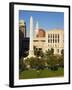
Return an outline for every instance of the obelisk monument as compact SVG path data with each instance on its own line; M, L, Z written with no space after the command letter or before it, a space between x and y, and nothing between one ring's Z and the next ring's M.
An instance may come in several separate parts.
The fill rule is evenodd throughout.
M33 19L31 15L30 20L30 39L29 52L29 56L27 57L33 57L34 56L33 43Z

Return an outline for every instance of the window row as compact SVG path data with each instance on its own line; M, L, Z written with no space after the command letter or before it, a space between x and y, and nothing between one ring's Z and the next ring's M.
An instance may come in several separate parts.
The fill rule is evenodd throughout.
M32 40L35 42L45 42L45 40Z
M59 34L48 34L48 38L59 38Z
M48 39L48 43L59 43L59 38L57 39Z

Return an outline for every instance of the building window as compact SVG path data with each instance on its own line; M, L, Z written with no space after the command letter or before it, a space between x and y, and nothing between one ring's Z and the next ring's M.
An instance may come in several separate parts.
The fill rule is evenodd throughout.
M57 49L57 53L59 53L59 49Z
M54 44L54 40L53 38L53 42Z
M58 44L59 42L59 33L58 35Z
M58 33L58 37L59 39L59 35Z
M51 37L52 39L52 35L51 33Z
M57 39L55 39L55 43L57 43Z
M57 38L57 34L55 34L55 38Z
M59 33L58 35L58 44L59 42Z
M51 38L51 42L52 44L52 40Z
M45 42L45 40L41 40L41 42Z
M38 42L38 40L34 40L34 42Z
M54 33L53 35L53 40L54 38Z
M64 55L64 49L62 49L61 52L62 55Z

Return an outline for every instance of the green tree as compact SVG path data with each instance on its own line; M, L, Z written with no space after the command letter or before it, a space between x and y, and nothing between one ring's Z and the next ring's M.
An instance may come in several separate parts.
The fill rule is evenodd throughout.
M62 54L59 59L59 65L60 67L64 67L64 56Z
M31 68L35 68L35 69L43 69L44 66L45 66L45 63L44 60L42 58L38 58L38 57L31 57L31 58L29 58L29 59L28 58L25 60L27 64L30 65ZM28 60L27 59L28 59Z
M61 52L61 54L58 61L60 66L60 67L64 67L64 49L62 49Z
M57 55L54 55L54 49L52 47L51 50L46 51L45 56L46 54L46 61L48 65L49 68L50 66L51 70L57 70L58 69L57 64L58 66L58 59Z
M47 55L45 56L49 56L54 54L54 49L52 48L50 49L48 51L47 50L45 54Z
M52 47L51 49L51 55L55 54L54 53L54 49Z
M34 46L34 55L37 57L43 57L44 55L43 51L38 49Z

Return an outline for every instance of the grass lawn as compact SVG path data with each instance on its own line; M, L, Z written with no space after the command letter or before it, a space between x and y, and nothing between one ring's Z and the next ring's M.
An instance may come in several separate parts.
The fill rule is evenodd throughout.
M52 71L47 69L41 70L26 70L22 72L19 73L19 79L28 79L37 78L41 78L54 77L60 77L64 76L64 69L62 68L60 68L56 71Z

